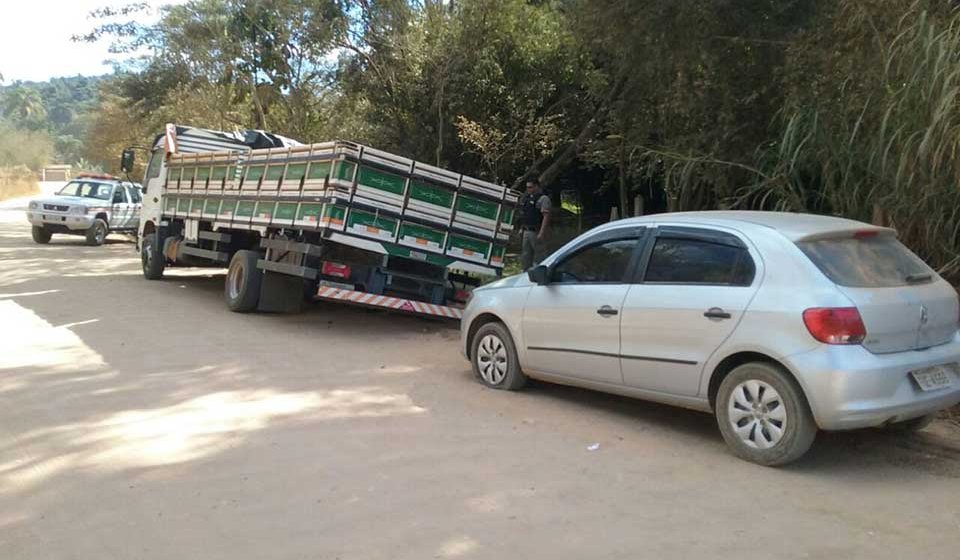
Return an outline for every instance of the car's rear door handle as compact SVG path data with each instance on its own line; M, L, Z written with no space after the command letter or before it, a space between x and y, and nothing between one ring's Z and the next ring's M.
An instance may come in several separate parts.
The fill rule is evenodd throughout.
M618 314L618 310L608 305L604 305L597 310L597 314L605 317L610 316L614 316Z
M730 313L726 312L721 308L717 307L713 307L705 311L703 315L708 318L713 319L729 319L733 316Z

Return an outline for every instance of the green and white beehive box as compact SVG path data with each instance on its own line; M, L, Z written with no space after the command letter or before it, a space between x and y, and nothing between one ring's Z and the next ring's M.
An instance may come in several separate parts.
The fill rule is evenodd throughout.
M439 185L411 178L409 192L405 214L417 218L435 223L444 227L449 224L453 211L455 191L449 189Z
M371 238L392 243L396 238L399 221L395 218L385 215L356 208L351 208L347 215L346 226L346 232L363 237Z
M442 229L436 228L409 222L403 222L400 226L398 241L399 244L426 251L438 253L443 253L447 233Z
M448 236L447 247L445 253L449 256L476 263L485 264L488 262L492 247L491 242L478 239L455 233L450 233Z
M457 195L455 206L454 225L464 230L484 236L493 237L497 229L497 220L501 204L495 201L468 194L461 193Z

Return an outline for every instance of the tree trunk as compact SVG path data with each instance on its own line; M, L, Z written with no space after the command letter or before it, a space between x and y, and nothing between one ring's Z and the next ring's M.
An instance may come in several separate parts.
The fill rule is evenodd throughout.
M626 163L625 138L621 137L619 149L619 198L621 214L624 218L630 217L626 177Z
M252 90L251 88L251 93L255 111L255 128L262 130L266 130L267 126L266 121L265 112L257 90L257 82L255 74L251 76Z
M610 90L607 96L597 107L593 115L577 136L539 176L540 183L546 185L554 181L557 177L578 154L581 148L592 136L599 122L605 115L611 103L618 98L625 86L627 81L625 73L617 81ZM529 170L524 176L532 175Z

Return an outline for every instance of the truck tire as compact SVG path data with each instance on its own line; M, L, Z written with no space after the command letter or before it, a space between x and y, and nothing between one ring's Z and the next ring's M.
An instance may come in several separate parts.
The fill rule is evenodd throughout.
M31 233L34 241L39 244L46 244L50 242L52 235L52 233L47 230L42 226L32 226Z
M86 244L90 246L101 246L105 242L109 229L108 225L104 220L97 218L91 227L87 230L85 235L86 239Z
M724 439L735 455L748 461L767 466L783 465L799 459L811 447L817 432L817 427L801 388L784 370L773 364L762 362L753 362L740 365L722 380L715 403L715 412L719 428Z
M231 260L225 282L224 293L228 306L232 311L244 313L254 311L257 307L259 301L263 272L256 266L259 256L257 252L246 250L236 251Z
M159 246L159 237L157 233L151 233L144 236L141 246L141 257L143 274L145 279L152 280L158 280L162 278L165 268L166 260Z

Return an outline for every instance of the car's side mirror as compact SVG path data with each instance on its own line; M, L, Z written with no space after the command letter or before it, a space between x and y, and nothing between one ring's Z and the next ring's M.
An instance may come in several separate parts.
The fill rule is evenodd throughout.
M549 283L549 278L550 272L548 267L544 265L538 265L528 271L528 278L533 282L539 285L545 285Z
M129 173L133 171L135 160L135 154L134 149L128 148L123 150L121 157L121 161L120 166L121 170L125 173Z

